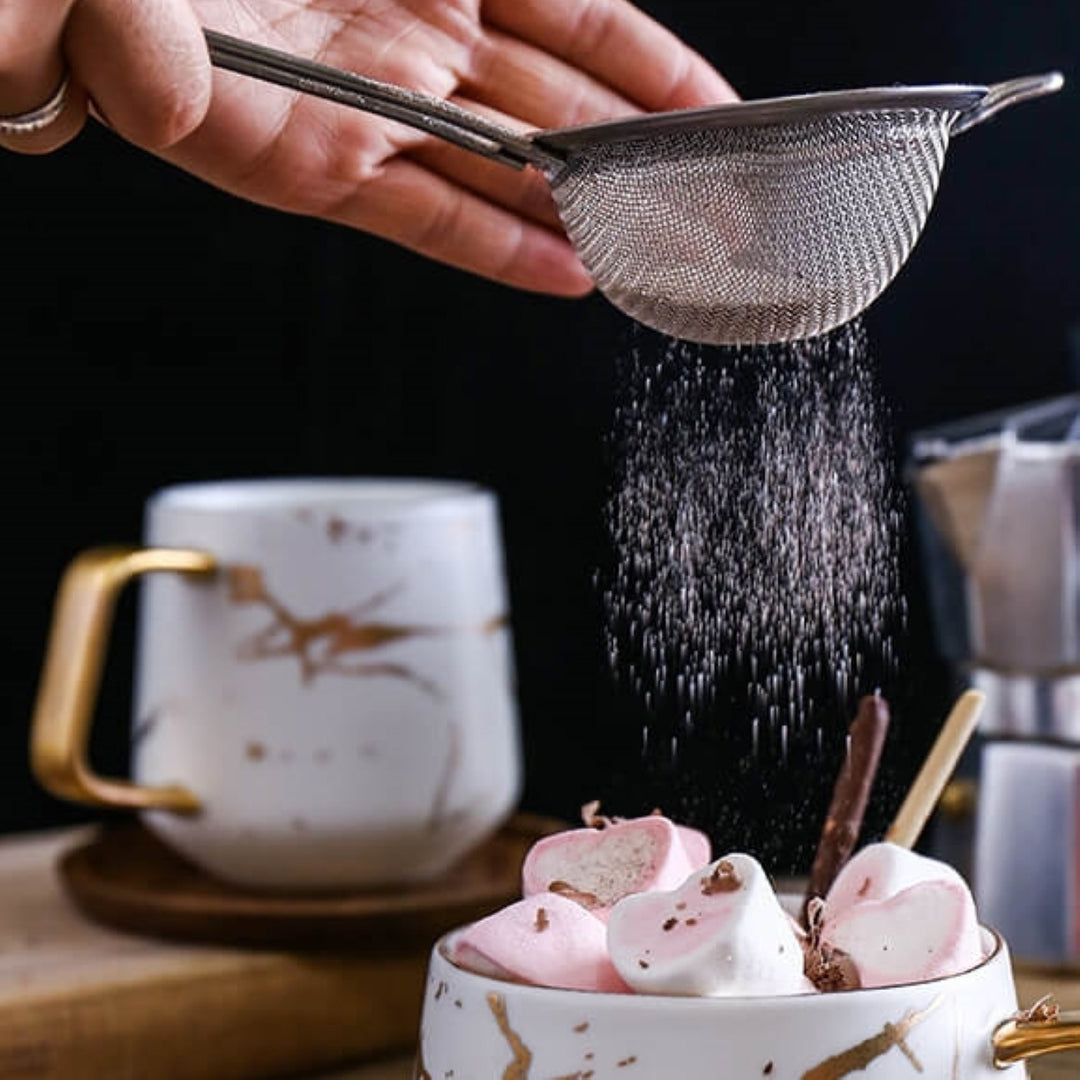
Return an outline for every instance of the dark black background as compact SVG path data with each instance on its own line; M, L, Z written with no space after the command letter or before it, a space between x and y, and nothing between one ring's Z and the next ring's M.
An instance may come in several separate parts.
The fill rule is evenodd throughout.
M514 618L530 809L570 815L617 771L623 792L634 791L634 760L611 740L612 691L600 655L600 622L591 576L604 555L602 508L611 465L605 453L619 356L627 344L628 322L598 297L575 303L522 294L435 265L374 238L240 203L89 127L74 145L42 159L0 155L0 308L6 379L3 435L5 579L0 666L0 830L18 830L91 817L43 794L26 765L27 733L55 584L63 564L84 545L138 539L145 495L170 482L229 476L324 474L460 476L491 485L501 500ZM644 5L716 63L745 97L899 82L984 82L1051 69L1064 71L1068 86L1058 97L1012 110L952 144L935 208L911 261L865 317L896 444L921 425L1072 389L1068 328L1080 321L1080 13L1075 0L914 0L908 3L651 0ZM912 697L895 720L891 769L902 777L913 770L948 702L949 687L934 659L916 575L910 583L911 629L904 656ZM102 769L123 770L130 680L131 601L123 603L93 752Z

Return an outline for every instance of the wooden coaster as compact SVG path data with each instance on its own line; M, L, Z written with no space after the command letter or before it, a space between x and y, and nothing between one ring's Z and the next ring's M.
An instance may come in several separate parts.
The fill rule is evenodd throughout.
M71 899L90 919L121 930L186 941L270 948L357 948L381 950L428 947L446 930L483 916L519 898L522 858L536 838L567 827L564 822L521 813L444 876L423 885L331 895L266 893L246 890L215 880L168 848L137 820L102 826L90 841L63 854L58 865L59 878Z

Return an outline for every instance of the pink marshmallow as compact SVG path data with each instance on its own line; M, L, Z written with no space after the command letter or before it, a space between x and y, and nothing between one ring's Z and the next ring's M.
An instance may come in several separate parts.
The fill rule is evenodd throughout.
M630 895L619 901L610 912L607 925L608 949L617 971L632 989L644 993L695 996L723 996L802 993L814 990L804 975L804 954L789 916L782 908L763 869L751 856L733 853L694 873L675 891Z
M608 957L604 924L579 904L553 893L539 893L512 904L464 928L451 944L451 959L463 967L483 974L524 983L567 989L625 993L627 989Z
M981 933L968 887L944 880L918 882L882 900L859 900L833 915L827 905L821 936L825 942L847 954L857 969L861 986L869 988L917 982L956 974L976 966L983 958Z
M526 897L548 891L556 892L576 901L603 919L616 902L628 894L677 888L690 873L705 864L698 861L709 853L708 838L697 830L676 826L666 817L654 814L633 819L613 820L598 828L591 827L564 831L538 840L526 855L522 872L522 892Z
M699 869L704 867L712 861L712 847L710 839L704 832L688 826L676 824L676 829L693 869Z
M866 845L841 869L826 897L822 918L822 940L851 956L863 986L879 986L919 981L958 973L976 965L983 957L982 936L972 895L962 876L951 865L888 842Z

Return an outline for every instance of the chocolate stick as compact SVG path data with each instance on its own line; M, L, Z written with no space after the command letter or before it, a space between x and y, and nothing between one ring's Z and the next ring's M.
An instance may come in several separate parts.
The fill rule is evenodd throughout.
M985 701L985 695L980 691L968 690L958 698L944 724L929 754L885 836L885 840L910 849L914 846L939 799L975 729Z
M807 926L807 907L812 899L824 897L839 871L855 847L884 745L890 718L888 705L879 694L863 696L849 730L849 749L835 783L832 799L825 820L812 867L801 915L803 925Z

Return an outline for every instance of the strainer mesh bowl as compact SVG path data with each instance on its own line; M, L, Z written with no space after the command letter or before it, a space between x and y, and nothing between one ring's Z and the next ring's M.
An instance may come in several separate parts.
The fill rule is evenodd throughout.
M929 107L820 116L794 123L672 131L637 140L601 143L576 150L552 180L553 194L569 237L600 290L613 304L642 323L677 337L713 344L749 344L792 340L820 334L855 317L885 289L911 252L933 204L955 113Z

